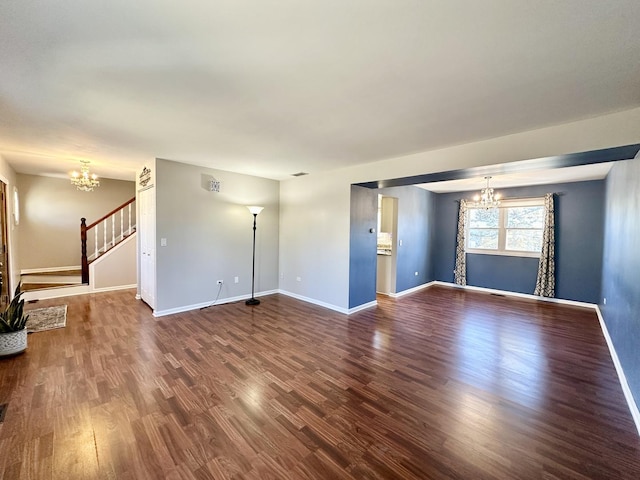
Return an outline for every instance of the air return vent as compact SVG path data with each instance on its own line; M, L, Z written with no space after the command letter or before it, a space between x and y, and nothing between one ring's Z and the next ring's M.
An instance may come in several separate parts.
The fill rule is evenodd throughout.
M291 174L291 176L298 177L308 175L308 173L306 172L299 172L297 173Z

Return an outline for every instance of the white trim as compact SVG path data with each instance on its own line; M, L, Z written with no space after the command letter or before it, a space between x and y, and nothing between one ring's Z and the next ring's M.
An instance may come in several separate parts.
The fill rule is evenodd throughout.
M187 305L163 310L153 310L153 317L160 317L199 309L207 307L211 307L219 305L241 301L251 298L250 294L233 297L223 298L216 301L209 301L196 304ZM260 297L277 293L279 293L278 290L269 290L271 291L266 291L255 293L254 297Z
M56 298L86 294L91 293L89 286L85 284L76 286L60 287L40 290L24 291L22 297L25 301L40 300Z
M89 267L101 263L106 256L111 253L116 251L121 248L121 246L125 244L137 236L137 231L133 231L135 232L131 233L126 237L114 246L110 248L96 259L89 264Z
M435 283L436 282L432 281L427 283L419 285L403 291L395 293L389 293L388 296L392 298L399 298L404 296L421 290L429 287L435 284Z
M598 305L591 303L555 298L543 297L531 294L525 294L521 293L488 288L472 286L469 285L463 286L447 282L435 281L431 284L437 285L470 290L501 295L527 299L567 305L593 309Z
M24 291L22 296L27 302L35 300L41 300L59 298L71 296L82 295L112 291L130 289L136 288L136 285L127 285L111 287L107 287L93 290L86 283L81 285L63 287L56 287L47 289L27 291Z
M90 293L94 293L105 292L122 290L127 289L133 289L137 287L137 284L131 284L129 285L125 285L106 287L96 288L92 288Z
M376 307L377 307L378 304L376 299L374 301L364 304L348 309L347 314L349 315L369 308Z
M336 311L343 314L348 314L350 313L348 309L314 299L297 294L288 291L282 290L278 290L278 293L309 303L316 305Z
M625 374L610 336L605 322L600 310L599 306L596 305L595 309L599 320L602 331L604 336L620 382L626 400L639 435L640 435L640 411L628 384Z
M80 270L82 266L78 265L76 266L71 266L53 267L37 268L25 269L21 269L20 274L23 275L38 273L44 273L62 271Z

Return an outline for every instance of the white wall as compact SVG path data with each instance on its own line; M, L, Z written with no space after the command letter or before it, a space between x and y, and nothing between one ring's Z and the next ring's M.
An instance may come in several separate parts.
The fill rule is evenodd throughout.
M281 204L280 227L280 289L343 310L348 309L350 184L510 162L618 146L640 142L640 108L608 115L562 125L386 160L364 165L314 174L282 181L280 188ZM301 277L301 282L296 281L297 276Z
M278 289L279 219L279 181L211 169L156 158L155 166L156 218L156 314L192 308L214 300L218 290L216 280L224 280L220 300L250 296L251 290L252 236L253 217L247 209L246 205L261 205L265 209L258 215L256 242L256 293ZM211 177L221 181L221 192L208 191L208 181ZM161 238L166 238L167 246L161 246ZM240 280L234 284L235 276Z

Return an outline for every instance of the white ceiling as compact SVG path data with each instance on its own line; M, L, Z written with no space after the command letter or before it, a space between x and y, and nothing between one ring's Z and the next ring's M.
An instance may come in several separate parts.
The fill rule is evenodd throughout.
M636 0L482 0L324 0L320 2L293 0L217 0L176 2L172 0L68 0L64 1L4 0L0 4L0 153L21 173L64 174L77 167L79 158L92 161L92 169L101 176L133 180L135 169L156 157L277 179L299 171L314 172L417 152L566 122L640 106L640 2Z

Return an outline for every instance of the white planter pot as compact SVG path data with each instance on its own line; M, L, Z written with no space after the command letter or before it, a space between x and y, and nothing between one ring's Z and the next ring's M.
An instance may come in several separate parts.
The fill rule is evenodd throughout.
M27 349L27 330L25 329L16 332L0 333L0 357L2 356L11 355L22 352Z

